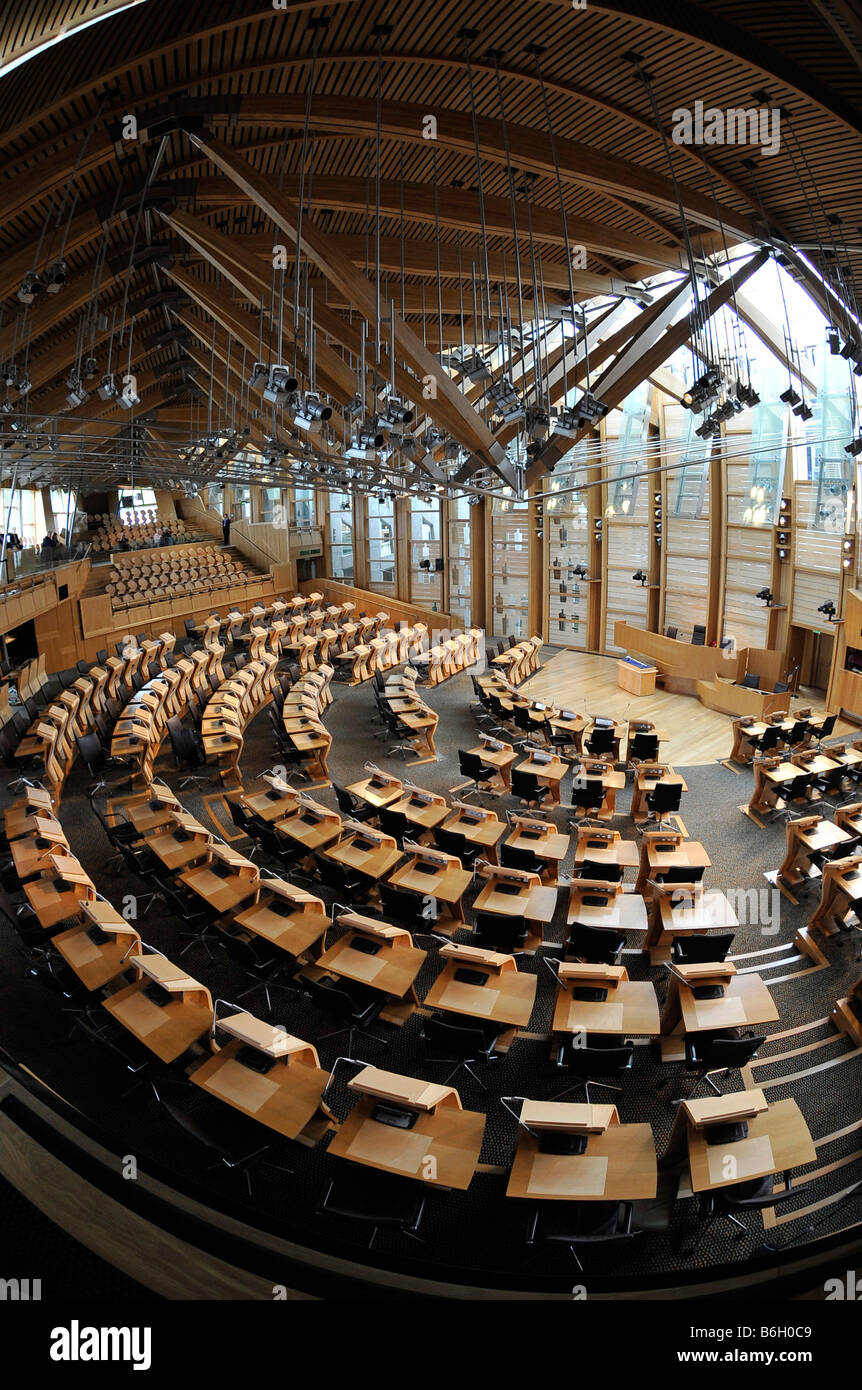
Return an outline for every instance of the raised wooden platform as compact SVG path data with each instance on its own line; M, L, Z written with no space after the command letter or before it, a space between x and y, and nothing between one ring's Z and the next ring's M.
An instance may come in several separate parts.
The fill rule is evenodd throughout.
M538 673L521 687L522 693L585 713L612 716L620 720L641 718L653 721L670 735L668 742L662 744L662 759L676 766L707 764L728 755L732 744L731 720L728 716L707 708L692 696L676 694L657 689L651 695L636 697L617 686L617 657L564 651L551 658Z

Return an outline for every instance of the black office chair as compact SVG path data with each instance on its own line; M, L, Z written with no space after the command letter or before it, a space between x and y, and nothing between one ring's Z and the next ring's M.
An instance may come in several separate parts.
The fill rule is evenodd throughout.
M508 710L503 706L501 698L493 693L489 693L488 700L492 715L495 721L496 730L503 734L510 731L511 726L514 721L513 710Z
M428 896L401 889L382 880L378 885L383 917L387 921L420 933L431 931L437 919L437 908L436 901Z
M586 1047L582 1045L582 1037L578 1035L569 1036L557 1047L556 1066L579 1078L578 1083L553 1098L558 1101L571 1094L583 1083L587 1104L592 1103L591 1086L618 1092L623 1089L597 1077L620 1077L632 1068L635 1048L632 1042L622 1042L614 1037L588 1034Z
M834 729L837 719L837 715L833 713L828 715L819 723L810 720L809 725L813 740L818 747L822 745L823 741L831 735Z
M576 775L573 782L571 808L576 812L582 812L570 820L570 825L583 825L600 811L605 797L605 791L600 778L594 777L583 778Z
M270 990L275 987L296 998L299 993L281 978L285 971L293 968L293 959L279 948L260 938L245 939L222 929L215 939L228 961L239 968L252 982L249 988L235 996L237 1003L261 988L264 992L268 1014L272 1015L272 1000Z
M685 1042L685 1070L687 1074L695 1073L697 1079L685 1099L690 1099L704 1079L710 1088L717 1096L724 1093L712 1080L712 1075L725 1074L732 1070L739 1070L755 1058L767 1037L750 1034L739 1038L729 1031L712 1033L706 1032L687 1034Z
M657 735L652 732L635 732L629 740L627 755L627 761L630 766L635 766L639 763L644 762L651 763L658 760L659 742Z
M694 625L692 633L692 645L704 645L706 637L706 629L704 625Z
M260 1124L187 1083L176 1083L167 1078L160 1077L150 1082L156 1100L167 1118L180 1133L194 1141L216 1158L209 1170L224 1166L243 1175L250 1198L254 1195L251 1176L253 1170L269 1152L272 1146L272 1134ZM267 1167L279 1167L268 1161ZM288 1169L280 1168L281 1172L290 1173Z
M427 1192L424 1184L350 1163L339 1164L337 1173L327 1180L317 1204L317 1214L372 1226L367 1248L371 1249L380 1229L391 1229L420 1241L419 1232L426 1204Z
M808 735L809 729L809 723L807 719L802 719L796 718L790 730L783 734L783 740L789 749L795 748L804 743Z
M613 751L615 743L615 730L613 726L594 726L591 731L585 743L585 748L591 757L599 757Z
M674 640L677 638L678 628L675 626L668 626L665 631L665 634L667 638Z
M316 875L322 885L338 895L340 901L349 901L357 906L359 902L366 906L367 892L367 881L354 869L315 851L313 856L316 869Z
M475 795L481 800L481 794L494 794L494 789L491 785L497 774L495 769L483 763L480 755L467 750L458 748L459 774L475 785L465 789L457 787L450 788L450 794L458 793L461 800L465 800L469 797Z
M193 770L205 764L206 758L202 743L195 731L185 728L177 716L171 716L168 720L168 728L171 745L176 767L183 775L179 782L180 790L191 784L209 781L209 777L198 776Z
M474 944L481 948L512 955L522 951L527 934L527 926L525 917L521 915L511 916L500 914L478 911L474 915Z
M526 735L526 739L519 742L531 741L536 738L541 737L544 731L541 722L532 719L529 706L517 705L513 707L512 716L515 727L522 733Z
M598 927L574 922L569 928L564 948L567 959L576 959L585 963L614 965L618 964L627 939L625 935L610 927Z
M768 755L777 748L782 739L782 731L779 725L768 725L759 738L749 740L753 748L762 756Z
M503 843L500 847L500 862L503 867L507 867L541 875L542 871L547 868L547 863L539 858L533 850L509 845Z
M226 797L226 803L233 825L252 841L256 840L256 831L259 825L254 816L240 801L232 797ZM255 844L247 853L250 858L255 854L257 846Z
M380 711L384 726L384 738L387 743L389 755L399 753L405 756L415 754L416 750L412 742L413 732L401 719L398 715L385 705L380 705Z
M757 690L760 686L760 676L750 672L745 674L740 684L744 688Z
M678 965L724 962L734 940L734 932L709 935L673 936L671 943L671 963Z
M377 813L376 808L362 801L345 788L333 781L332 786L335 792L338 808L342 815L350 819L363 822L373 819Z
M682 787L679 782L667 782L659 779L652 792L647 793L645 800L649 813L646 821L637 829L642 833L651 828L662 828L666 818L678 811L681 803Z
M549 787L540 781L534 772L522 771L514 768L511 775L511 794L525 804L538 807L549 795Z
M411 828L405 813L386 807L380 807L378 814L378 821L381 831L385 834L393 837L399 847L405 835L410 833Z
M693 1256L716 1219L725 1219L737 1229L736 1239L744 1239L749 1233L748 1228L739 1217L739 1213L770 1209L804 1197L813 1186L810 1182L793 1188L791 1171L784 1172L784 1190L774 1191L774 1174L736 1183L701 1194L697 1231L694 1243L682 1251L687 1256ZM764 1240L760 1244L760 1249L773 1252L777 1250L776 1245Z
M471 680L476 702L469 707L479 725L494 726L496 722L492 712L488 696L475 675L471 675Z
M585 1247L601 1247L633 1239L640 1232L632 1229L633 1203L565 1201L544 1203L534 1209L527 1223L526 1245L531 1248L536 1246L560 1244L566 1246L579 1271L583 1268L578 1252Z
M448 1014L443 1018L435 1014L421 1019L421 1037L426 1046L440 1049L444 1055L425 1058L428 1063L455 1061L456 1065L449 1073L442 1084L449 1085L455 1076L462 1070L466 1071L484 1092L488 1089L473 1069L473 1065L483 1060L489 1066L499 1062L500 1058L495 1049L503 1030L496 1024L483 1025L472 1018L462 1018L458 1015Z
M317 979L305 978L302 982L303 991L313 1006L341 1021L343 1026L330 1033L315 1036L317 1043L347 1034L347 1055L353 1056L354 1035L358 1030L366 1038L379 1044L383 1047L388 1047L388 1040L370 1032L371 1025L378 1017L387 1000L385 995L359 983L340 979L336 981L326 974Z
M813 773L803 771L782 785L780 793L784 803L783 807L778 807L771 812L769 816L770 822L791 820L800 807L807 807L810 803L809 792L813 782Z

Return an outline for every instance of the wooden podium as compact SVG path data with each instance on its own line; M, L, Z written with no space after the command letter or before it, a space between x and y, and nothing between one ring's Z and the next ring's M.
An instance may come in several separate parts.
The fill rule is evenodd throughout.
M643 667L635 666L621 659L617 664L617 683L620 688L636 696L644 696L654 693L658 670L655 666Z

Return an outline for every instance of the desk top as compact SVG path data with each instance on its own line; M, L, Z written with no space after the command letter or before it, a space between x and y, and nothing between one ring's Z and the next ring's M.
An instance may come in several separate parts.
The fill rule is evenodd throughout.
M660 1013L655 988L651 982L630 981L624 978L616 981L577 976L559 984L551 1030L556 1034L593 1033L597 1034L629 1036L658 1036L660 1032ZM607 998L603 1001L587 1001L572 999L571 990L581 984L588 987L599 987L607 990Z
M212 1007L203 1003L199 992L188 998L179 995L164 1006L157 1005L143 993L150 981L141 979L103 1000L103 1007L147 1048L166 1063L175 1061L209 1031L212 1021Z
M388 809L404 815L409 822L424 829L433 829L446 819L449 814L450 809L444 797L429 792L421 791L415 792L406 788L398 799L391 803Z
M645 931L647 926L647 912L645 903L639 894L603 890L595 883L588 880L575 880L571 883L567 913L567 925L577 924L605 928L613 928L624 932ZM588 901L594 898L595 902Z
M473 910L508 916L523 916L529 921L547 924L551 922L557 905L557 887L537 884L528 880L523 881L516 893L500 892L500 883L517 883L517 880L507 878L505 869L499 876L491 873L473 904Z
M815 1162L817 1155L810 1132L795 1100L787 1099L771 1104L768 1109L748 1120L748 1137L738 1142L709 1146L705 1130L688 1126L688 1151L692 1191L699 1192L726 1187Z
M534 1005L538 982L537 975L520 973L516 969L494 968L467 956L449 955L444 968L425 997L424 1006L497 1023L508 1027L527 1028ZM466 983L455 978L456 973L466 968L486 975L485 985ZM512 961L512 957L502 957L507 961Z
M550 1200L612 1201L650 1199L657 1193L657 1161L651 1125L642 1124L611 1125L600 1134L588 1134L586 1151L581 1155L561 1155L541 1152L541 1138L520 1129L518 1144L507 1187L507 1196L541 1201Z
M388 778L387 774L371 774L367 777L350 785L347 790L354 796L377 808L386 807L401 797L403 789L403 784L400 779L394 777Z
M190 1081L255 1120L289 1139L296 1139L317 1113L329 1076L313 1061L302 1055L277 1060L264 1074L252 1070L236 1058L244 1044L237 1037L190 1073Z
M546 779L550 781L561 781L569 769L569 764L554 755L547 761L537 761L530 755L517 765L517 771L533 773L540 779ZM625 786L625 779L622 773L622 786Z
M366 1094L344 1122L329 1145L328 1153L354 1162L444 1188L467 1190L477 1167L483 1139L486 1117L482 1113L466 1111L453 1105L438 1104L432 1112L420 1112L413 1127L407 1130L380 1123L372 1118L377 1102L373 1096Z
M757 974L736 975L729 979L713 980L706 974L698 980L698 984L720 983L724 985L724 997L710 1000L695 998L689 985L674 977L678 984L684 1032L706 1031L776 1021L779 1017L779 1012L763 979Z
M335 845L325 851L327 857L356 870L372 880L376 881L384 877L403 857L402 852L391 837L375 838L373 833L367 834L364 829L351 831ZM373 847L366 849L361 847L365 842Z
M226 877L222 877L213 872L211 864L187 869L179 876L180 880L219 913L227 912L237 907L252 895L256 889L259 872L255 865L253 874L238 870Z
M397 999L403 998L411 988L427 956L426 952L414 946L409 936L395 936L386 941L359 928L350 930L322 954L316 963L320 968L331 971L334 975L359 982ZM375 954L369 954L355 947L357 941L376 941L379 945Z
M474 808L466 807L460 803L453 803L452 812L444 822L442 828L463 835L469 842L491 848L495 846L506 830L506 824L498 818L494 812L479 812L474 816Z
M459 860L453 859L439 863L423 859L422 855L411 854L406 863L390 876L391 885L414 892L434 897L448 904L458 903L472 880L472 873L462 868ZM426 872L418 865L428 863L430 871Z

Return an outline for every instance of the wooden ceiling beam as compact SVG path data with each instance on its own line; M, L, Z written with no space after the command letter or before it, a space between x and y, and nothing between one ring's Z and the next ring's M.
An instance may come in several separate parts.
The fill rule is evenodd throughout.
M738 290L768 259L769 251L764 249L754 255L698 304L698 308L674 324L668 323L668 309L671 319L680 308L679 287L643 314L636 334L592 385L593 394L607 406L615 407L657 368L664 364L689 338L696 338L704 323L729 301ZM571 439L553 433L527 473L527 486L535 486L546 473L549 464L553 465L593 428L586 425Z
M559 170L564 183L572 183L658 209L678 218L680 198L687 218L698 224L748 240L756 236L759 218L755 204L749 200L749 211L742 211L688 185L673 182L664 175L590 145L556 135L555 141ZM500 121L478 116L475 135L471 114L442 107L384 100L379 110L382 135L409 143L427 144L427 116L434 115L437 145L473 156L477 136L481 158L545 177L557 177L548 131L508 122L505 131ZM268 96L253 94L230 99L232 110L226 118L232 126L252 121L271 128L302 125L305 115L305 94ZM316 131L334 129L345 135L345 105L342 98L323 96L313 102L312 119ZM349 108L351 137L376 135L378 116L376 101L351 97ZM209 102L212 124L219 123L217 97Z
M308 218L301 218L297 206L281 193L271 179L259 173L231 148L209 137L192 134L191 139L223 173L232 178L275 223L324 276L335 284L370 324L376 323L379 308L383 316L380 321L380 341L389 333L389 317L378 303L374 284L358 271L333 240ZM475 453L510 484L513 475L490 430L414 332L396 313L392 315L394 341L390 341L390 352L401 358L418 378L411 400L422 399L422 379L433 381L436 394L428 403L427 412L464 446Z

